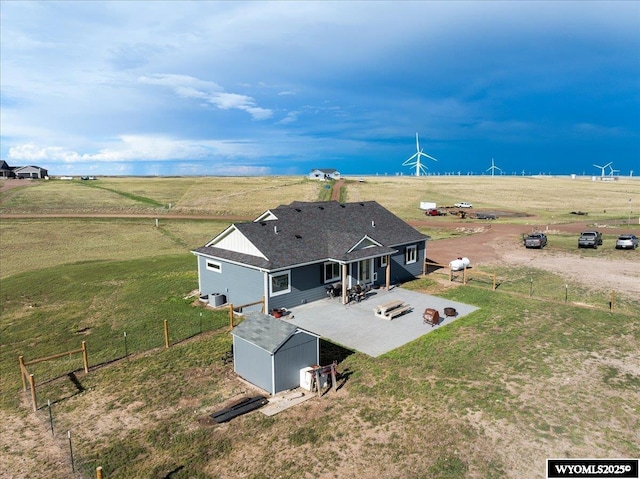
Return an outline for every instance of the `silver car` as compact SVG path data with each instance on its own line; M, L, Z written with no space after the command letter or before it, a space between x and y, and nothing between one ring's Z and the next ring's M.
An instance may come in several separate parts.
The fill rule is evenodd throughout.
M635 249L639 246L639 241L638 237L632 234L624 234L619 236L616 242L616 249Z

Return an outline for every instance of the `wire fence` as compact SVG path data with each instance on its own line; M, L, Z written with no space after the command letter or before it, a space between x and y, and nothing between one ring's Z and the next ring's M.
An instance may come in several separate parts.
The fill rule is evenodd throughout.
M52 440L62 455L66 455L68 464L73 478L107 477L100 467L95 468L78 453L79 447L75 447L73 431L64 429L58 430L55 411L69 399L85 390L84 377L87 373L79 351L86 351L88 359L88 375L95 369L126 361L132 361L141 355L155 351L160 352L179 344L207 333L229 331L232 325L240 320L232 311L243 309L230 306L213 310L207 308L195 315L178 319L160 319L146 323L143 328L114 329L107 332L87 334L87 341L82 341L82 349L69 351L41 358L20 357L17 365L23 378L24 400L32 406L44 429L50 432ZM221 360L228 362L227 353L221 355ZM33 382L29 383L29 376Z
M463 271L453 272L446 271L441 273L449 274L450 281L511 294L543 300L571 304L576 306L596 308L626 314L640 314L640 300L636 298L628 291L611 289L607 290L600 285L595 285L591 288L580 284L571 284L559 278L535 272L526 272L515 275L504 276L499 273L489 273L469 268Z

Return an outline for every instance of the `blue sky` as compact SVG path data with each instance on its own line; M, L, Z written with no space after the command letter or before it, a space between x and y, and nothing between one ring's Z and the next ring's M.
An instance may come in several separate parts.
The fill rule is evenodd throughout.
M602 2L481 2L291 2L135 2L35 2L1 1L0 108L0 157L13 166L36 165L48 168L51 175L252 175L305 174L314 168L335 168L347 175L412 174L416 169L401 164L416 152L415 133L420 135L420 148L438 161L423 160L430 174L487 174L492 158L504 174L601 174L597 165L609 164L622 175L640 175L640 1Z

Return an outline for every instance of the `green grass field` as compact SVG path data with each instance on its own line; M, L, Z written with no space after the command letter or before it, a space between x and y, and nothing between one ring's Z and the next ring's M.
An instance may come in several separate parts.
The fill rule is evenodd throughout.
M495 293L486 279L447 288L427 277L404 286L478 306L480 310L377 359L323 344L324 360L338 359L346 382L341 389L272 417L252 413L225 425L212 425L206 420L220 405L245 393L248 387L234 378L231 367L220 359L231 345L227 314L197 307L185 296L197 287L196 261L189 251L205 243L228 225L227 221L162 218L169 211L187 214L253 217L270 207L298 200L326 199L326 189L302 178L110 178L91 182L47 182L2 193L0 213L139 212L159 215L159 227L151 218L11 218L0 221L2 279L0 307L0 419L6 426L0 439L0 477L71 478L66 430L73 432L76 477L95 477L95 467L102 466L106 478L192 478L245 477L250 479L316 477L499 478L544 477L545 457L640 457L640 357L639 301L623 298L614 313L606 309L607 294L570 283L571 299L565 303L563 280L551 273L524 267L495 269L502 282ZM413 178L367 178L364 183L347 182L346 201L376 200L405 219L422 219L418 201L469 201L487 208L536 210L549 220L571 219L568 211L581 210L601 220L625 220L628 196L638 197L638 183L595 184L587 180L510 178L480 178L468 181L442 177L419 183ZM22 354L27 360L77 348L86 340L91 372L84 376L78 355L30 366L38 382L39 410L32 414L28 396L22 392L17 357ZM579 256L614 255L615 250L575 250L575 237L555 235L553 248ZM583 205L580 198L596 190L603 203ZM50 436L47 400L51 401L56 436ZM171 347L164 349L163 322L169 323ZM537 284L532 298L529 289L532 276ZM537 200L530 205L523 196L533 194ZM575 298L591 306L576 306Z

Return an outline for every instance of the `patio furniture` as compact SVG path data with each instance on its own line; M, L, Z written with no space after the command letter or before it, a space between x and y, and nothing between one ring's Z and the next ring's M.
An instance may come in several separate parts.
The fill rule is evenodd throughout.
M423 314L423 323L427 324L431 324L432 327L439 324L440 319L439 312L436 310L432 308L426 308Z
M392 309L402 306L403 302L400 300L393 300L388 302L381 305L376 306L376 308L374 308L374 313L381 315L385 315L384 314Z
M451 307L445 307L444 310L444 315L447 317L455 317L457 314L457 312L455 308Z
M366 290L361 287L360 284L358 284L350 290L350 299L358 302L366 298Z
M341 295L342 286L340 282L335 284L325 286L327 292L327 296L331 299L336 297L340 297Z
M409 305L405 304L400 300L395 300L389 302L382 305L378 305L374 310L375 315L382 318L387 320L391 320L407 312L413 308Z

